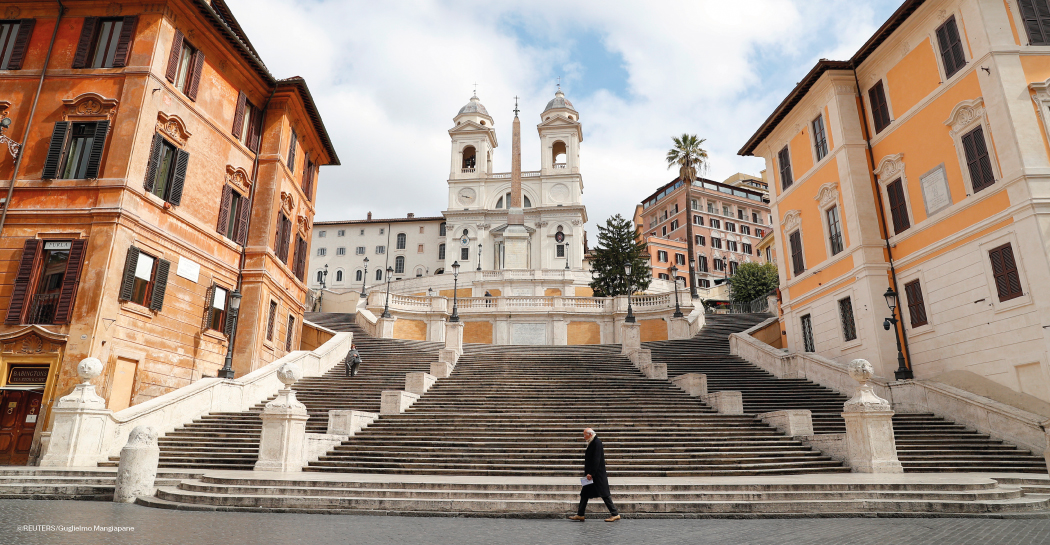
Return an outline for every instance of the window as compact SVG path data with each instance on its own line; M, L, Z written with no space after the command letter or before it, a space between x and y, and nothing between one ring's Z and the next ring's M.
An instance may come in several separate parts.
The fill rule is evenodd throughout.
M755 236L760 238L764 237L764 230L762 229L757 229L756 227L755 232Z
M181 33L177 31L175 40L169 61L167 79L173 83L175 88L193 100L195 100L199 86L203 65L204 55L186 41Z
M708 213L713 214L717 213L717 209L715 204L714 203L709 201L707 204L707 209Z
M326 254L326 248L318 248L317 251L317 256L325 256Z
M297 148L297 134L294 128L293 130L292 128L290 141L289 146L287 165L290 171L295 172L295 164Z
M723 208L723 216L730 217L732 217L731 208L728 206L723 205L722 210Z
M1050 7L1047 0L1018 0L1020 12L1029 41L1029 45L1050 45Z
M702 255L698 257L697 263L699 272L704 272L704 273L708 272L708 265L706 256Z
M286 332L286 338L285 351L287 352L292 350L293 345L293 341L295 329L295 316L290 314L288 318L288 322Z
M805 269L802 244L800 231L796 230L789 235L793 269L793 274L797 276L803 273Z
M756 223L756 224L760 223L759 217L758 213L753 212L752 215L752 223Z
M783 190L787 190L793 183L790 159L789 148L786 146L778 152L778 161L780 172L781 182Z
M420 254L424 253L424 244L418 244L417 247L417 253L421 253Z
M902 179L898 179L885 186L890 204L890 208L895 234L899 234L910 228L910 221L908 215L905 196Z
M395 259L395 265L394 270L395 274L404 274L405 266L405 260L404 256L397 256Z
M718 238L712 237L711 240L711 247L717 249L721 249L722 247L722 240Z
M821 160L828 155L828 147L826 134L823 117L822 115L818 115L818 117L812 121L812 129L814 141L814 145L817 161Z
M307 253L309 245L306 239L298 235L296 237L295 260L293 271L294 276L301 281L305 281L305 277L307 261Z
M207 311L206 322L207 329L218 331L225 331L227 308L228 290L218 286L212 286L211 292L211 296Z
M337 270L336 273L336 282L341 282L343 281L343 277L344 275L342 270Z
M73 123L69 137L68 148L65 153L65 159L60 177L66 179L83 179L88 178L87 173L91 160L92 152L94 148L93 144L96 137L101 141L97 153L101 154L102 143L105 138L109 123L104 123L99 127L100 123ZM94 173L97 178L98 162L99 158L94 160Z
M731 276L736 274L739 263L735 261L730 261L729 264L729 275L732 275Z
M713 218L709 219L710 227L715 229L719 229L721 228L721 224L720 220Z
M359 282L363 281L363 271L359 269L355 271L355 282Z
M338 249L337 247L336 255L339 256L345 256L346 254L346 248L344 247L339 247Z
M344 229L339 229L337 232L337 236L340 237L344 237L346 232Z
M190 153L177 148L158 133L155 134L147 167L144 185L145 190L173 205L180 205L186 176Z
M363 229L361 229L359 235L360 236L364 236L365 232L365 230Z
M465 248L461 248L461 257L460 259L465 261L469 260L469 248L463 247Z
M873 87L869 89L869 102L872 114L876 134L880 132L888 126L891 121L883 83L880 79Z
M35 19L15 20L0 21L0 70L20 70L35 23Z
M310 159L309 153L305 153L305 164L301 182L302 182L302 189L305 196L308 200L312 200L313 186L315 171L315 165Z
M322 231L324 230L318 232L318 237L321 238L325 238L326 236L326 231Z
M749 226L744 225L740 225L740 230L741 234L747 235L751 235L751 231Z
M686 260L684 255L682 254L676 253L676 260L675 260L677 265L683 266L686 264Z
M679 223L677 219L671 222L671 229L669 229L673 232L679 228Z
M137 20L137 16L110 18L85 17L78 43L75 52L72 68L105 68L124 67L127 61Z
M700 288L710 288L711 284L710 285L710 280L706 279L699 279L698 283Z
M702 235L695 235L695 244L699 246L704 246L705 244L705 237Z
M363 246L359 246L355 248L355 255L364 255L366 250L367 249Z
M767 262L771 263L773 262L771 254L771 247L766 247L765 250L765 255Z
M407 237L405 233L399 233L396 237L396 249L401 250L406 249Z
M925 325L928 323L920 282L919 280L915 280L904 285L906 294L911 325L913 328Z
M86 240L62 241L49 240L43 241L34 238L25 241L20 262L18 266L5 323L10 324L28 323L33 324L68 324L79 281L79 274L83 263ZM31 281L36 275L36 290L31 289ZM24 322L22 316L28 303L29 310Z
M382 281L383 273L383 269L381 268L377 268L375 272L375 280L378 281Z
M384 235L385 233L385 228L380 228L379 233L380 235Z
M261 110L248 101L246 94L242 91L238 95L233 124L231 132L236 139L254 152L258 152L261 133L262 114Z
M988 251L991 264L996 288L1000 302L1004 302L1019 297L1023 295L1018 270L1011 247L1009 243Z
M380 255L385 254L385 246L383 245L378 245L375 250L375 254Z
M266 340L273 341L274 335L274 331L275 321L277 310L278 305L276 301L271 300L269 304L267 327Z
M281 212L278 219L278 227L275 239L275 254L278 259L287 265L289 254L292 228L291 221Z
M666 225L662 227L662 236L666 236L668 232L667 230L667 226Z
M956 73L964 67L966 63L960 36L954 15L937 28L936 34L940 52L944 67L946 77L950 78Z
M443 222L439 224L439 236L443 236L442 237L446 236L446 231L447 227L445 222Z
M994 184L995 180L983 132L983 127L979 125L971 131L961 137L974 194Z
M747 213L745 209L738 208L737 213L737 217L739 220L746 221L747 217Z
M564 258L565 256L565 245L561 244L557 244L559 245L556 245L556 257L560 258Z
M445 258L446 249L446 245L443 243L439 245L438 252L438 259L440 260L444 260Z
M670 280L670 276L668 274L664 273L659 273L658 276L660 279L665 280Z
M742 252L750 255L752 252L752 245L748 243L742 243Z
M148 307L152 310L159 312L162 308L166 290L168 275L170 268L170 262L143 253L137 248L133 246L128 249L124 272L119 296L120 300L128 301Z
M801 317L801 323L803 346L804 352L815 352L815 346L813 336L811 316L808 314Z
M729 231L730 232L736 232L736 227L734 223L726 221L725 226L725 230Z
M843 251L843 240L838 210L837 206L831 206L825 213L828 229L829 244L831 255L836 255Z
M703 226L704 224L703 217L698 215L694 215L696 216L693 216L693 223L696 225Z
M691 209L695 211L697 211L701 210L699 202L697 199L691 199Z
M324 282L324 273L321 269L316 272L316 283L320 283Z
M729 251L737 252L738 250L738 246L736 241L728 240L726 242L726 249Z
M668 256L667 252L662 250L658 250L658 261L661 262L667 262L668 260Z
M723 259L719 258L716 258L712 260L714 271L725 271L725 263Z
M424 234L424 226L419 226L419 234Z
M850 296L838 301L838 305L844 340L847 342L856 340L857 336L853 312L852 305Z

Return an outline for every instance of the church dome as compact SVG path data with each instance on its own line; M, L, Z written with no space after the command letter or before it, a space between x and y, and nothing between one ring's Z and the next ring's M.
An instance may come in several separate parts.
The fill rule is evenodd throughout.
M490 116L486 108L481 104L479 99L475 94L465 106L460 109L457 115L468 114L478 114L486 116Z
M555 98L548 102L544 111L545 112L554 109L561 108L570 110L576 112L571 102L565 98L564 93L559 89L556 93Z

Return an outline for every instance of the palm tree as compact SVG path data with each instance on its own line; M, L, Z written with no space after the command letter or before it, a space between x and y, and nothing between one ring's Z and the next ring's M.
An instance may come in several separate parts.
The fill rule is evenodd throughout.
M668 152L667 156L668 170L676 165L680 165L680 176L683 181L687 180L691 182L696 180L698 172L703 173L707 167L708 153L701 146L706 140L693 135L684 133L679 137L673 137L674 146Z
M691 183L696 180L698 171L702 173L707 169L708 153L701 146L706 140L693 135L684 133L679 137L673 137L674 146L668 151L667 157L668 169L675 165L680 165L679 173L679 181ZM690 294L693 300L699 297L696 288L694 237L692 230L692 217L690 204L687 198L686 207L687 250L689 254L688 265Z

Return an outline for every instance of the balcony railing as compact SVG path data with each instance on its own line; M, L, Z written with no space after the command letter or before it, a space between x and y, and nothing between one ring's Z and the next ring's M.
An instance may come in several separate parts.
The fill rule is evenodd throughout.
M559 169L566 169L567 167L567 163L554 163L554 168Z
M468 167L466 168L462 168L461 171L463 173L474 173L476 169L473 167Z
M56 293L54 294L39 294L34 296L31 303L27 323L32 324L53 324L60 294Z

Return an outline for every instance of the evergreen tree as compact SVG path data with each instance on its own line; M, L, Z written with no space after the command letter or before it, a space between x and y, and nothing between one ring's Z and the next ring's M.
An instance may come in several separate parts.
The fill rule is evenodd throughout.
M766 295L778 287L779 280L777 267L771 263L760 264L756 263L743 263L738 266L736 272L730 279L732 298L733 302L749 302Z
M646 244L640 240L632 222L617 214L607 220L605 226L598 226L598 245L592 252L591 266L594 279L590 285L596 297L623 295L647 289L651 282L652 276L647 257ZM626 274L625 267L629 262L633 268L629 280Z

